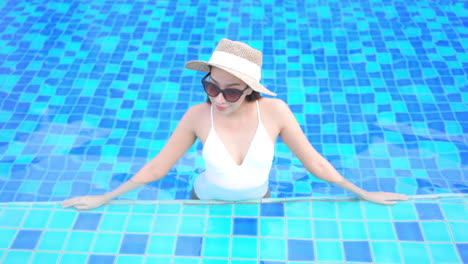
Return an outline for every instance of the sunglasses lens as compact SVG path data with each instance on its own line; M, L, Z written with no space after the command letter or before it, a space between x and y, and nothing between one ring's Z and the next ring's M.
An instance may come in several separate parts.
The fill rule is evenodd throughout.
M237 101L241 96L243 92L241 90L233 89L225 89L224 92L225 99L228 101L233 102Z
M221 91L217 86L209 82L203 82L204 88L207 94L212 97L216 97Z

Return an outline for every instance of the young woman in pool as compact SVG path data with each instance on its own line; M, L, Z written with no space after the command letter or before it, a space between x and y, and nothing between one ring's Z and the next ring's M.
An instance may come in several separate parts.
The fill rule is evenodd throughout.
M262 59L262 53L241 42L223 39L219 43L209 61L191 61L186 64L186 68L207 73L201 82L209 98L208 102L193 106L185 114L165 146L156 157L148 163L128 181L112 191L101 195L76 197L62 202L63 207L74 207L78 209L90 209L98 207L118 196L148 183L162 178L193 144L199 138L203 144L203 156L207 169L196 178L192 194L192 199L208 199L234 201L269 197L268 177L272 164L276 139L279 135L282 140L297 157L311 174L354 193L363 199L376 203L389 205L394 204L399 200L408 200L407 195L383 192L368 192L354 185L339 174L332 165L319 154L308 141L293 114L285 103L278 99L261 97L260 93L276 95L260 84Z

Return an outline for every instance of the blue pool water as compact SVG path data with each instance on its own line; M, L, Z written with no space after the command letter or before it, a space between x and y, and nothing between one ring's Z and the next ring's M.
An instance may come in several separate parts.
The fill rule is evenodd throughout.
M467 75L468 11L464 1L233 1L55 1L0 2L0 263L301 263L314 261L318 263L468 263L468 215L466 194L468 190L468 84ZM202 74L183 69L185 62L194 59L208 59L217 42L224 37L244 41L264 52L263 83L289 104L310 141L343 175L359 186L369 190L403 192L415 198L391 208L354 200L351 194L317 179L308 173L282 142L278 141L270 182L273 198L262 202L227 204L201 204L188 201L194 177L204 169L198 141L164 179L122 196L120 201L86 213L63 208L56 202L79 195L100 194L114 188L134 174L159 151L187 108L206 99L200 85Z

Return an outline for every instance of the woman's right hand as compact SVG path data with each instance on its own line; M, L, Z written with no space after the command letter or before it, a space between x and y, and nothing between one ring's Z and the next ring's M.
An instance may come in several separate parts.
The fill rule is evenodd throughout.
M89 196L85 196L77 197L66 200L62 202L62 206L63 208L74 207L79 210L84 210L93 209L102 206L111 200L104 195L87 195Z

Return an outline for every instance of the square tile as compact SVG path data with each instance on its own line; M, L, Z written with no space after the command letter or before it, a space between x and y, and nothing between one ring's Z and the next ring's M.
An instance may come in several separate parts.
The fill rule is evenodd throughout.
M402 263L401 261L399 248L397 243L391 242L372 241L371 246L375 262L378 263L391 263L398 264Z
M315 259L314 246L312 240L298 240L288 239L288 260L291 261L314 261Z
M284 215L284 205L281 203L264 203L260 205L260 215L264 217L283 217Z
M206 235L230 235L232 230L232 220L231 218L223 217L209 217L207 221L206 232L205 230Z
M419 217L420 220L442 220L445 218L444 217L438 204L432 203L417 203L415 204Z
M255 218L236 218L238 217L234 218L233 227L233 235L240 235L257 236L257 221L259 221Z
M303 219L288 219L287 222L287 237L290 238L300 238L309 239L313 237L312 230L312 221L308 219L307 220Z
M65 251L70 252L89 252L95 236L95 233L80 231L73 231L75 232L71 232L67 240L66 241Z
M203 241L203 238L198 236L177 236L177 241L175 255L178 256L193 256L193 257L202 255L201 254L202 245Z
M344 260L342 245L342 243L338 241L333 241L315 240L316 249L317 255L316 260L320 262L343 262Z
M340 221L341 231L342 235L342 239L347 240L364 240L368 239L368 237L366 227L364 222L360 221Z
M369 244L367 241L344 241L343 244L343 249L344 247L346 261L349 262L355 261L358 262L372 262L373 260L371 256L371 254Z
M254 237L232 237L232 244L231 257L234 258L241 258L254 259L258 258L258 238Z
M60 254L58 253L39 252L38 252L36 252L33 257L32 260L31 264L36 264L53 263L57 263L58 259Z
M42 236L42 231L38 230L20 230L17 234L13 243L11 246L11 249L22 249L31 250L36 248L37 242L39 241L41 234Z
M259 224L260 232L260 236L273 237L281 237L281 238L285 237L286 230L285 221L285 220L281 218L259 218L260 223Z
M127 214L123 214L105 213L102 218L98 229L100 231L106 231L113 232L111 231L117 232L121 232L125 229L127 221L128 216Z
M427 250L425 244L419 243L405 242L401 242L400 245L403 262L404 263L418 263L422 264L431 263L430 257L430 253Z
M369 234L369 238L373 240L397 240L396 238L396 234L393 223L392 222L376 221L368 221L367 224L367 229Z
M122 254L141 254L139 255L145 254L148 240L148 235L138 234L125 234L122 240L119 253Z
M331 221L317 220L313 222L315 238L320 239L341 239L340 236L339 227L337 222L335 221Z
M122 237L122 233L98 233L95 239L91 253L92 252L98 254L114 254L119 251Z
M0 228L0 248L3 248L8 249L14 238L15 237L16 237L18 231L14 229L6 229Z
M97 255L93 254L89 256L87 264L113 264L114 262L115 256L107 255Z
M420 227L418 222L394 222L394 226L399 240L406 241L424 241L421 231Z
M452 242L452 240L447 224L444 222L420 222L421 228L422 226L422 231L425 241L440 242Z
M208 236L204 238L203 253L203 257L211 257L215 258L218 257L227 258L229 257L230 247L230 241L229 237L208 237Z
M61 251L66 243L67 237L68 239L69 232L63 231L57 231L48 230L44 231L37 247L38 250L47 251Z
M430 253L431 254L433 263L460 263L461 261L458 256L457 252L453 244L438 244L430 243L428 244Z
M102 214L98 213L92 213L80 212L77 217L75 223L73 227L73 229L78 230L87 230L91 231L96 230L98 226L102 216Z
M132 214L127 218L126 232L133 233L147 233L151 232L151 230L154 224L154 217L153 215L141 214Z
M260 259L276 260L285 261L287 256L286 255L286 240L282 239L268 238L260 238L259 242L260 252Z
M175 243L177 236L153 235L150 238L147 253L149 255L160 255L173 256L175 252Z
M197 235L204 234L205 229L206 225L206 219L205 217L195 216L185 216L181 218L181 219L178 231L177 233L181 235Z

